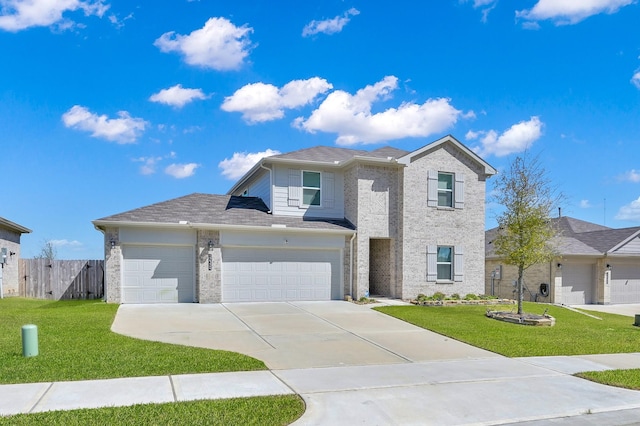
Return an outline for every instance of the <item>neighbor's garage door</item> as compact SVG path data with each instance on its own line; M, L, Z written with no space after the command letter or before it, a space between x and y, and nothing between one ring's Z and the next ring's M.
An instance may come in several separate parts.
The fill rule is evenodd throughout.
M564 263L562 266L562 303L567 305L586 304L593 303L593 274L594 264Z
M640 303L640 259L636 264L613 264L611 270L611 303L617 304L632 303Z
M194 246L162 246L124 245L123 250L123 276L122 303L160 303L183 302L194 302L194 271L195 267L194 252Z
M340 253L336 250L314 250L222 248L222 302L259 301L270 301L329 300L340 297L339 284L339 263Z

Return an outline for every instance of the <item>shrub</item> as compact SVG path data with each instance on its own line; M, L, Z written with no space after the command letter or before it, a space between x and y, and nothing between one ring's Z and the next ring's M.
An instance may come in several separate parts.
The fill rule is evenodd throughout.
M480 298L477 295L473 294L470 293L470 294L465 295L464 300L477 300Z
M450 299L455 300L460 300L461 298L459 294L457 293L455 293L450 296Z
M432 297L433 300L438 300L440 301L445 299L446 297L446 295L444 293L440 292L435 292Z

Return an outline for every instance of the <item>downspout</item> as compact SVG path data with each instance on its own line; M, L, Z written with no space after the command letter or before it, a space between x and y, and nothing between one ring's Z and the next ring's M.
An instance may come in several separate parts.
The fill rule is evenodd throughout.
M353 300L353 242L357 234L354 231L354 233L350 240L350 275L349 279L350 289L350 295Z
M260 166L260 167L268 171L269 173L269 180L270 178L269 185L270 192L269 197L270 197L269 202L270 202L269 209L268 213L271 214L272 210L272 208L271 204L273 203L273 180L272 169L265 167L261 161Z

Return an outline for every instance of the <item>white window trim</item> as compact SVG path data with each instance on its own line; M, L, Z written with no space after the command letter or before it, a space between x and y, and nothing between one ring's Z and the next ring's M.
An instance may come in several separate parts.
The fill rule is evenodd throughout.
M455 270L454 266L455 258L455 251L456 251L454 246L444 245L438 245L436 249L436 282L441 283L450 283L454 282L454 276ZM451 258L450 262L441 262L437 260L438 249L442 247L451 249ZM450 269L450 278L442 279L437 277L438 269L438 265L449 265Z
M443 172L439 171L438 174L437 200L436 202L438 208L447 209L451 209L455 208L455 173L447 172ZM450 189L441 189L439 186L439 175L446 175L451 176L451 180L452 188ZM439 196L441 191L444 192L451 192L451 205L440 205L439 202L440 198Z
M323 203L322 198L323 194L322 187L322 172L313 170L301 170L300 179L301 177L301 193L300 206L307 208L321 208ZM316 205L308 204L304 204L304 190L306 189L319 190L320 200L320 204ZM319 180L319 188L313 187L308 187L304 185L304 172L311 173L315 173L319 174L320 179Z

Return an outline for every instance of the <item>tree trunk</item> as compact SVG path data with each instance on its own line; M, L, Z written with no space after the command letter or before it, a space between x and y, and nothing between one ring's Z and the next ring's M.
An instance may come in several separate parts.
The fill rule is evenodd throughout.
M522 266L518 266L517 292L518 302L517 300L518 306L518 315L522 316L523 314L523 308L522 308L524 296L523 287L523 272L524 268Z

